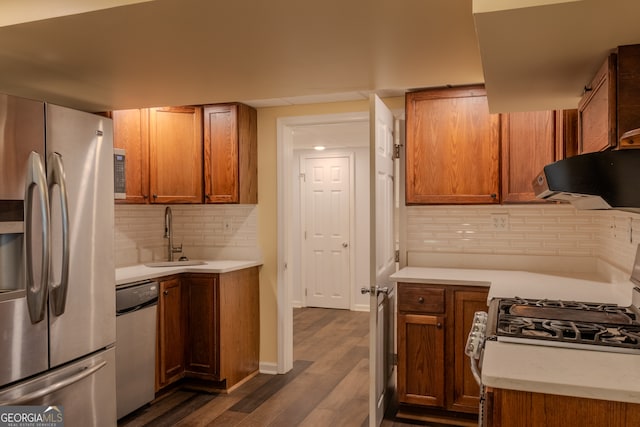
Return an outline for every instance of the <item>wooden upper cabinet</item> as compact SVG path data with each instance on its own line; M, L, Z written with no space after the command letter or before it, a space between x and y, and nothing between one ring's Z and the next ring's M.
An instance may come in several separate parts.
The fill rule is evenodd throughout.
M579 135L578 154L600 151L617 145L616 116L616 54L611 54L606 59L587 88L588 89L579 104Z
M483 86L428 90L406 93L406 204L440 204L499 203L500 173L499 167L500 145L500 117L489 113L486 94Z
M257 114L255 109L243 104L235 103L205 106L204 111L204 163L205 203L229 203L252 204L257 203Z
M149 145L148 122L148 110L144 109L114 110L111 115L113 120L114 138L114 147L124 149L126 154L125 166L126 186L126 199L116 199L115 203L148 203L149 197Z
M608 56L592 80L579 104L579 154L599 151L611 148L631 148L618 140L628 131L640 128L640 71L640 44L619 46L616 51Z
M150 186L152 198L151 203L202 203L203 160L202 107L164 107L150 109L149 118L150 164Z
M523 112L503 114L501 118L502 156L502 203L514 203L536 201L532 185L532 181L542 170L544 166L564 157L564 135L563 126L565 114L561 111L541 111L537 112Z

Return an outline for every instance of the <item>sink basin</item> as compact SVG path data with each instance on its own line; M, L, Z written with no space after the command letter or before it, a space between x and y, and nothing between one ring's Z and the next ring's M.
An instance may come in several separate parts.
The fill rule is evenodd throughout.
M188 266L203 265L207 263L201 261L185 260L183 261L161 261L157 262L145 263L144 265L148 267L165 267Z

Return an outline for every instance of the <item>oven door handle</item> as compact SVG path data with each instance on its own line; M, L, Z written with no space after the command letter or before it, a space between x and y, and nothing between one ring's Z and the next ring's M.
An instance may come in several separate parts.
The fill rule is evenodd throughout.
M470 358L470 365L473 376L478 385L478 386L482 386L481 377L481 373L478 367L478 362L475 358L471 357Z

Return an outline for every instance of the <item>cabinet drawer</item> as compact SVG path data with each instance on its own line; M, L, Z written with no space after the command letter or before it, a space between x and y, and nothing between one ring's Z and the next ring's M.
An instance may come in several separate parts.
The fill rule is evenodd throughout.
M398 286L398 310L401 312L417 312L444 313L445 309L445 288L433 288L418 284L410 284L400 283Z

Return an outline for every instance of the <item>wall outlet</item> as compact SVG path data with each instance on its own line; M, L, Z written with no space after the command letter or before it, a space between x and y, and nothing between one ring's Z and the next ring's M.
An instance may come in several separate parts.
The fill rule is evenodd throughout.
M500 213L498 214L491 214L490 219L491 217L491 228L496 231L507 231L510 229L509 220L509 215L506 213Z

